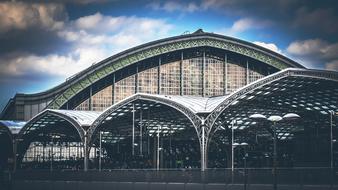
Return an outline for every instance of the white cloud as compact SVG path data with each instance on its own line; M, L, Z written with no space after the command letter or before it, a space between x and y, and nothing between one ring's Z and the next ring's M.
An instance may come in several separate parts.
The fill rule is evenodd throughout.
M52 54L44 56L40 56L29 54L25 54L12 56L7 59L0 59L0 71L1 75L8 75L9 72L12 77L16 77L34 75L48 75L52 77L68 77L75 74L91 65L93 63L105 58L105 53L95 48L88 48L84 49L78 49L71 53L67 55L62 55Z
M265 20L260 20L249 18L243 18L238 20L232 25L232 26L230 30L233 32L242 32L251 29L260 29L265 28L271 25L272 23L271 21Z
M166 20L138 17L128 17L122 16L118 17L106 16L96 12L96 14L83 17L71 22L67 25L66 29L59 32L58 35L68 41L73 43L77 46L83 47L96 45L97 46L104 49L108 49L112 52L116 53L117 52L143 43L149 41L161 38L168 36L169 31L174 27L165 21Z
M317 68L333 70L338 70L338 43L330 43L324 40L320 39L309 39L305 40L298 40L290 43L286 50L289 55L294 57L298 59L303 60L304 64L309 66L311 68Z
M329 43L326 41L319 39L307 39L309 40L299 41L295 41L289 44L287 48L287 52L294 55L300 56L311 55L320 57L328 59L337 58L338 58L338 43Z
M248 18L245 18L238 20L232 24L231 31L236 32L242 32L249 29L253 27L255 27L255 21L252 19Z
M295 41L289 44L289 45L287 48L288 53L296 55L306 55L310 54L319 53L322 48L328 45L327 44L327 43L322 40L318 39L308 39L310 40L299 41Z
M282 54L282 51L273 43L268 43L256 41L252 42L255 44L263 47L278 53L281 54Z
M154 2L150 4L149 3L149 7L155 10L162 10L168 12L173 12L178 11L183 12L187 12L191 13L197 11L198 9L199 11L201 7L195 3L194 2L184 3L183 3L179 1L167 1L162 4L159 2Z
M250 30L254 30L261 29L271 26L273 24L271 21L267 20L261 20L249 18L242 18L238 20L237 20L233 23L231 27L227 28L223 28L218 31L215 32L217 33L224 34L230 36L236 36L240 33Z
M79 72L96 62L98 62L122 50L156 39L166 37L173 26L169 24L164 20L159 19L132 17L115 17L107 16L97 13L96 14L87 16L65 23L64 28L57 30L57 35L61 38L69 42L70 46L69 53L63 54L36 55L31 53L18 53L14 56L3 56L0 60L0 74L14 77L38 75L48 75L51 77L68 77Z
M64 6L60 4L55 4L51 3L45 4L41 4L35 3L31 4L19 2L2 2L0 5L0 33L8 31L12 29L26 29L30 27L41 27L47 30L57 30L62 28L64 24L64 20L66 19L66 15L64 11Z
M338 71L338 60L334 60L332 61L331 61L325 64L325 69L330 70Z

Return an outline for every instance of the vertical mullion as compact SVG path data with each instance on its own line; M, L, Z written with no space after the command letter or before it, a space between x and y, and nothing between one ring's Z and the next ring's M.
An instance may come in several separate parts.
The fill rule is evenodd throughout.
M203 51L203 56L202 71L202 95L204 98L206 93L204 92L206 91L205 88L206 84L205 75L205 51Z
M183 81L184 83L183 78L183 55L184 57L183 52L182 50L181 54L180 67L180 95L181 95L185 94L183 92Z
M139 71L138 64L136 64L136 68L135 81L135 95L138 91L138 73Z
M92 111L93 111L92 98L92 85L90 86L89 99L89 110Z
M115 102L115 73L113 74L112 83L112 106Z
M224 59L224 76L223 74L224 78L224 95L228 94L227 93L227 81L228 83L227 79L228 73L227 74L228 68L228 61L227 54L225 54Z
M249 82L249 63L247 59L246 61L246 83L248 86Z
M157 93L160 94L161 94L161 86L162 84L160 72L161 72L160 67L161 69L161 57L159 57L158 64L158 86Z

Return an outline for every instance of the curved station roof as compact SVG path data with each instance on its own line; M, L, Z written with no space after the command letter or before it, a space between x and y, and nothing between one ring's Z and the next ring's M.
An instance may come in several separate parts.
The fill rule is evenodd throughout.
M284 56L260 46L241 40L212 33L203 32L202 30L199 30L194 33L162 39L141 45L127 50L112 56L91 66L68 79L63 83L58 86L41 93L31 94L18 94L10 100L0 116L3 118L12 117L9 115L14 113L19 101L24 101L28 103L39 101L43 106L52 109L65 109L67 106L67 102L85 90L92 85L106 78L111 74L138 62L164 54L192 48L205 47L214 48L240 54L254 60L260 61L270 66L279 70L290 68L304 68L303 66Z
M160 105L164 105L183 114L197 128L204 122L210 131L229 125L231 121L235 119L242 122L240 129L244 129L256 123L248 118L250 114L258 113L262 113L267 116L276 115L282 115L292 111L305 114L318 113L322 115L328 115L330 110L338 111L338 73L334 72L312 70L300 69L286 69L261 79L253 83L240 89L228 96L208 97L175 96L169 95L157 95L138 93L127 98L110 107L103 112L47 109L39 114L27 123L21 132L24 134L26 130L34 130L39 127L50 125L60 122L68 122L77 129L82 139L83 136L83 129L85 129L102 124L106 120L110 120L115 117L122 116L127 113L132 113L133 107L132 103L137 101L142 102L137 109L141 109L146 110L153 106ZM293 130L300 130L298 129L285 128L280 130L280 137L286 138L291 135ZM176 114L167 116L172 119L180 117ZM320 122L316 118L312 121L310 116L307 122ZM206 115L206 118L200 115Z
M164 136L181 135L180 131L188 131L185 137L198 142L201 147L206 147L211 139L217 137L225 144L230 144L229 136L222 135L222 131L228 133L233 121L237 122L235 129L246 135L236 135L235 141L246 142L252 140L252 131L259 131L259 135L272 139L271 128L259 128L261 124L249 118L251 114L259 113L268 117L274 115L284 115L288 113L297 113L303 119L296 123L282 123L276 132L279 140L292 139L303 131L325 130L328 125L328 115L332 112L338 112L338 72L307 69L301 65L279 54L248 42L211 33L199 31L192 34L168 38L141 45L112 56L92 66L70 78L64 83L45 92L30 95L18 94L10 101L2 113L1 119L19 118L28 122L0 121L0 133L15 134L19 157L23 157L31 142L49 142L56 138L64 142L76 142L91 146L97 146L98 134L103 134L103 142L112 146L118 142L137 136L142 140L145 128L147 136L154 137L160 133ZM93 110L95 92L97 97L95 104L105 108L98 111L87 111ZM205 66L207 57L210 65L218 65L210 68ZM201 148L201 152L206 150Z

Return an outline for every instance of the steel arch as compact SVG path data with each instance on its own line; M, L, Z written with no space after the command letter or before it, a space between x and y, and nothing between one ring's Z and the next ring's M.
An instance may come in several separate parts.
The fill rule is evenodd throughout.
M239 89L224 99L224 101L219 104L206 119L206 125L208 128L208 135L212 130L217 119L228 107L242 96L251 92L256 89L265 85L289 76L305 77L328 80L333 81L338 83L338 72L330 71L319 70L299 69L293 68L289 68L263 78L256 81L250 84Z

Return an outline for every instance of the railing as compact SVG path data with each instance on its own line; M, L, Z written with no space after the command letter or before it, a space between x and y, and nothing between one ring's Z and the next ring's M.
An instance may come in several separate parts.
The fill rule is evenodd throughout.
M187 183L214 183L237 184L273 184L272 168L249 168L245 170L242 168L234 170L232 175L231 169L208 169L204 172L201 172L200 169L178 169L158 170L144 170L140 169L130 170L102 170L101 172L97 170L90 170L86 172L82 171L66 170L56 170L52 172L48 170L25 170L17 171L13 176L13 180L44 180L67 181L106 181L129 182L164 182ZM338 185L338 173L337 169L331 171L330 168L279 168L277 171L277 184L322 185L328 185L333 184Z

